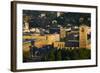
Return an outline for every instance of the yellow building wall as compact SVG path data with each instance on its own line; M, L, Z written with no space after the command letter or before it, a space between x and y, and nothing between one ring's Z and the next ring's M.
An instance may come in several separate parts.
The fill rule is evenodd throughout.
M34 42L34 46L38 48L42 48L43 46L48 45L46 40L42 41L36 41Z
M65 38L66 37L66 33L65 28L61 27L60 30L60 38Z
M54 47L59 48L65 48L65 43L63 42L54 42L53 45Z
M87 42L88 42L87 38L88 26L84 25L82 26L80 26L79 33L79 47L82 48L86 48L87 46Z
M32 36L32 39L39 40L46 40L46 35L42 36L40 35L36 35L38 36Z
M23 39L32 39L32 36L30 35L23 35Z
M60 41L60 39L59 34L50 34L45 37L48 39L46 39L49 45L50 45L54 44L52 43L56 41Z

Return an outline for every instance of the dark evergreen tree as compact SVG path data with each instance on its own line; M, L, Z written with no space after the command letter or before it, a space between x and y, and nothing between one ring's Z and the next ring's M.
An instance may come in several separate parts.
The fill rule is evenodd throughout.
M54 49L52 48L51 47L48 57L49 62L50 61L54 61L55 59Z
M62 60L61 50L57 50L55 57L56 60Z

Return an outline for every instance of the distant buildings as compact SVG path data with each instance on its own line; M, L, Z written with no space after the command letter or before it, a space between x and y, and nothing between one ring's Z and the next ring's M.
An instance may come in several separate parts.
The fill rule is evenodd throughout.
M88 37L87 35L91 33L90 27L86 26L87 25L82 25L79 27L75 26L71 28L60 27L56 29L48 29L48 31L52 32L47 34L41 34L41 30L42 32L42 33L47 30L41 28L33 28L29 29L29 24L28 22L24 22L23 34L24 33L30 33L30 35L23 35L23 40L32 39L34 40L34 44L31 44L38 48L42 48L43 46L50 45L54 45L52 46L58 48L73 47L87 48L91 48L90 45L92 43L88 43ZM58 16L60 15L58 12ZM41 15L44 16L44 15L45 14ZM63 39L63 41L60 40ZM79 39L76 39L77 38ZM90 39L89 40L90 42Z
M59 49L65 48L65 42L59 42L61 41L57 42L54 42L53 45L55 48L61 48Z
M33 45L38 48L41 48L45 46L46 44L47 46L47 41L45 40L41 40L43 41L35 41Z
M59 34L55 34L57 33L53 34L47 34L46 36L48 43L48 45L52 45L54 43L52 42L60 41L60 37Z
M33 39L35 39L34 46L39 47L37 48L41 48L46 45L52 45L54 42L59 41L60 41L59 34L48 34L50 35L38 36ZM34 36L33 35L33 37L34 37Z

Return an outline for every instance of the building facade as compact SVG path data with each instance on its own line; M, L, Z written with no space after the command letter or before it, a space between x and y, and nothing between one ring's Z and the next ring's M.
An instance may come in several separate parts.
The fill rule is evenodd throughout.
M84 25L82 25L81 27L80 25L79 34L79 47L82 48L86 48L88 43L87 36L88 30L88 26Z
M60 38L65 38L66 36L66 30L65 32L66 29L62 27L60 27Z
M60 49L65 48L65 42L54 42L53 45L55 48L59 48Z

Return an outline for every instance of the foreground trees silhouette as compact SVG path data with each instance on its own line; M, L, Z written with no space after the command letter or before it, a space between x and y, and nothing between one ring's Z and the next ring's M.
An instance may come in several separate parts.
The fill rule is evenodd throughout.
M41 49L34 47L31 49L31 53L28 58L24 57L24 61L26 58L27 62L29 61L27 59L30 59L32 61L30 62L43 61L56 61L71 60L80 60L87 59L91 59L91 49L79 48L61 48L63 49L59 48L60 49L51 47L49 49L45 48L39 48ZM34 58L35 56L36 60L34 60ZM33 57L31 56L32 54L33 56Z

